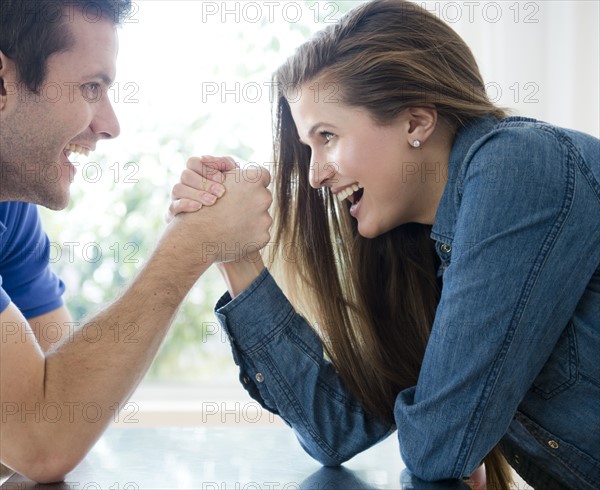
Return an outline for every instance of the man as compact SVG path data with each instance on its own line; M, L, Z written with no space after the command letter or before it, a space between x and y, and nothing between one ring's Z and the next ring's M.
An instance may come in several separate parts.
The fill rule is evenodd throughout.
M224 196L211 208L175 218L166 229L151 257L130 286L119 298L76 331L70 333L71 318L60 297L65 286L48 270L49 242L41 227L35 204L58 210L67 206L74 168L69 159L70 153L93 151L98 141L113 138L119 135L119 125L106 93L115 77L117 49L116 27L130 9L130 0L2 0L0 15L0 211L0 402L2 409L0 424L0 461L12 469L39 482L59 481L78 464L108 425L116 407L123 405L147 370L185 296L200 275L226 251L249 249L248 244L264 245L268 240L270 194L268 173L244 179L239 172L229 173L223 183L204 181L205 192ZM49 322L58 322L67 338L51 350L41 334ZM136 324L136 343L114 343L114 329ZM96 342L88 342L85 336L86 325L93 324ZM202 165L199 159L190 159L189 167ZM84 413L84 407L96 409L94 414ZM232 208L240 210L232 221Z

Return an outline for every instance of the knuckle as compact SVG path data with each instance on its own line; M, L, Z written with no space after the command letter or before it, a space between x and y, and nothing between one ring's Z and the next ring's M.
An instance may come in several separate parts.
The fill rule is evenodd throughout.
M183 184L179 183L178 183L173 186L172 195L172 196L176 198L180 196L181 196L182 193L185 186Z
M188 183L192 175L193 171L188 169L186 169L181 173L181 177L180 179L181 183Z
M202 164L202 175L205 176L210 176L215 174L219 171L216 169L216 165L214 162L207 162Z
M189 199L186 199L182 206L185 206L185 211L194 211L201 208L202 207L202 203L195 203L197 202ZM194 206L198 206L197 208Z
M187 161L187 162L186 166L191 169L192 168L196 167L199 165L201 165L201 161L200 158L196 157L190 157Z

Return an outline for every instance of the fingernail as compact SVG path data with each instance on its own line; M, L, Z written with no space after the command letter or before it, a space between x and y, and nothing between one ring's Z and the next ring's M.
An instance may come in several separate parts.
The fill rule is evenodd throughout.
M212 185L210 189L211 194L212 194L218 197L222 197L223 196L225 192L225 188L223 186L219 185Z
M210 205L215 204L217 197L211 194L205 194L203 195L202 195L201 199L205 204Z

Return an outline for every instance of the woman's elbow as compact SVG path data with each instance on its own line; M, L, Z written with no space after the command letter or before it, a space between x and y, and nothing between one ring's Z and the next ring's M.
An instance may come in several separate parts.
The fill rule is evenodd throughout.
M456 474L454 460L446 455L440 455L438 451L434 450L429 451L423 450L421 451L401 451L403 460L407 468L412 475L420 480L429 482L446 480L460 478L461 476Z
M328 467L333 467L341 465L352 458L356 453L345 455L338 452L330 448L323 448L316 444L312 445L305 444L300 438L299 440L300 444L305 451L314 459L322 465Z

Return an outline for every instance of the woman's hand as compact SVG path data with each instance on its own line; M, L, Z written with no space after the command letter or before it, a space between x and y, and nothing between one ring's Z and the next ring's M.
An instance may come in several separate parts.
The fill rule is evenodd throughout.
M485 467L483 464L477 468L471 475L470 480L464 482L473 490L486 490L486 476Z
M224 173L238 168L236 162L230 157L223 157L203 156L190 158L187 162L186 169L181 173L180 182L173 187L171 195L172 200L166 215L166 221L170 222L175 215L184 212L194 212L200 210L203 205L212 206L218 199L224 195L226 189L224 185L225 177Z

